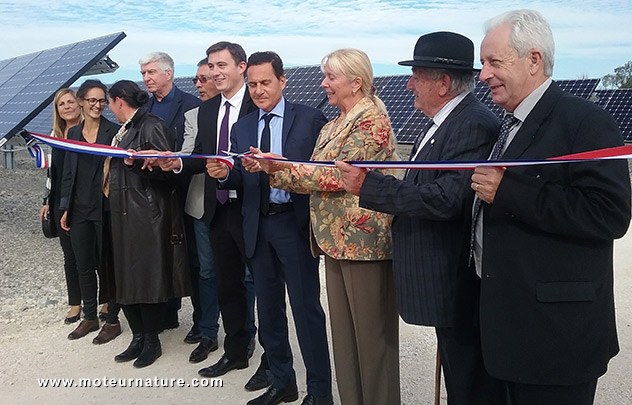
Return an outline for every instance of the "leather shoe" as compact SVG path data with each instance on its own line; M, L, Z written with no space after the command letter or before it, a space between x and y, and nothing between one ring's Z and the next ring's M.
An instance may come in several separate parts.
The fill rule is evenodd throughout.
M140 354L143 348L143 337L142 333L134 333L133 338L128 347L125 351L115 356L115 362L125 362L130 361L137 358Z
M160 357L162 353L161 348L161 344L158 337L158 333L147 333L143 335L143 348L141 352L133 364L134 368L141 368L146 367L154 363L156 359Z
M68 339L75 340L81 338L85 336L89 333L94 331L99 330L99 321L96 319L92 320L84 319L80 323L75 330L74 330L68 335Z
M298 400L298 391L296 385L281 389L276 388L272 386L262 395L254 399L247 402L247 405L273 405L278 404L282 402L292 402Z
M191 344L199 343L202 339L203 338L201 333L197 327L193 326L184 339L185 344L186 343Z
M271 372L268 367L266 367L261 363L253 376L248 380L244 387L248 391L255 391L263 389L271 385L273 381L273 377Z
M202 361L207 359L209 353L214 351L218 349L218 344L217 340L212 340L208 338L202 338L198 346L194 349L190 355L189 362L194 363L198 363Z
M248 367L248 360L238 361L228 359L224 353L216 364L207 367L202 369L198 371L198 374L202 376L211 378L221 376L234 369L244 369Z
M102 344L109 342L115 338L122 333L120 323L111 324L105 323L102 328L98 335L93 339L92 343L97 345Z
M79 305L79 310L76 315L72 316L66 316L64 320L64 323L67 324L71 324L76 322L80 320L81 311L81 307ZM69 313L70 313L74 307L73 305L69 311Z
M316 396L312 394L307 394L303 399L303 400L300 405L333 405L333 398L332 394L330 394L326 396Z

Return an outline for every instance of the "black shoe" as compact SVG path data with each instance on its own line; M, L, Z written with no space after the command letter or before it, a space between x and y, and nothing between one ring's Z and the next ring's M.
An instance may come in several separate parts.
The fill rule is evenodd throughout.
M221 376L234 369L244 369L248 367L248 360L239 361L229 360L224 353L217 363L208 367L202 369L198 371L198 374L202 376L211 378Z
M198 346L194 349L190 355L189 362L194 363L198 363L202 361L207 359L209 353L214 351L218 349L218 344L217 340L212 340L208 338L202 338Z
M136 368L141 368L146 367L154 363L156 359L160 357L162 353L161 349L161 345L157 333L148 333L143 335L143 347L142 351L136 360L132 365Z
M292 387L285 388L283 389L279 389L272 386L265 393L258 397L254 399L247 402L247 405L273 405L278 404L282 402L292 402L298 400L298 391L296 385Z
M254 375L247 382L244 387L248 391L255 391L263 389L271 385L273 380L272 374L268 367L264 366L264 364L260 364Z
M134 333L133 338L131 342L126 350L115 357L115 362L125 362L130 361L135 359L139 356L142 351L143 347L143 335L140 333Z
M333 398L332 394L330 394L326 396L316 396L312 394L307 394L303 399L303 400L300 405L333 405Z
M193 326L184 339L184 342L189 344L193 344L198 343L202 340L202 335L198 328L195 326Z
M255 348L256 344L256 340L253 336L249 342L248 347L247 351L248 349L247 356L249 360L253 355Z

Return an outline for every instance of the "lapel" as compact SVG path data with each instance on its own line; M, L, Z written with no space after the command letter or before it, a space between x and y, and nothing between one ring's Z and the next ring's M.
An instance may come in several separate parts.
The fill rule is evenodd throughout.
M110 145L112 138L115 134L113 130L114 125L109 121L105 117L101 116L100 121L99 130L98 128L96 143L103 145Z
M183 101L181 91L174 85L174 98L172 102L168 117L166 121L167 126L173 130L172 126L178 112Z
M553 110L562 94L561 88L553 81L541 98L536 104L532 111L531 111L502 156L503 159L519 159L525 151L533 142L538 131L543 122Z
M124 149L128 149L138 135L141 124L141 121L148 112L148 107L141 107L137 112L131 121L130 126L127 133L123 137L118 147Z
M286 101L285 104L285 110L283 119L282 136L282 149L285 156L287 156L286 144L289 133L296 115L294 109L294 105Z

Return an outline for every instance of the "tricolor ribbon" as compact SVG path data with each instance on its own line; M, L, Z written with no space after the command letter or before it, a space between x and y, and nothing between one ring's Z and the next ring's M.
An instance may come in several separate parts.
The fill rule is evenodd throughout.
M36 166L39 168L43 168L47 169L49 166L48 160L46 154L38 144L31 144L26 146L31 156L36 159Z
M490 161L486 160L464 161L348 161L346 162L360 168L383 169L432 169L455 170L471 170L480 166L508 167L580 162L598 160L621 159L632 159L632 144L618 147L608 148L537 160L500 160ZM246 153L242 154L230 153L226 156L222 155L179 155L175 154L169 155L139 154L120 148L72 140L66 140L35 133L29 133L32 137L48 145L75 152L123 158L171 158L175 157L184 158L210 158L219 160L233 168L231 157L240 158L244 157L266 159L288 163L310 165L326 167L335 167L335 163L331 161L302 161L259 157Z
M41 134L29 132L30 136L37 140L50 146L74 152L113 157L120 158L173 158L177 157L182 158L214 158L226 164L232 169L233 163L229 157L217 155L179 155L174 153L169 155L145 154L134 152L120 148L107 145L95 144L86 142L67 139L62 139Z

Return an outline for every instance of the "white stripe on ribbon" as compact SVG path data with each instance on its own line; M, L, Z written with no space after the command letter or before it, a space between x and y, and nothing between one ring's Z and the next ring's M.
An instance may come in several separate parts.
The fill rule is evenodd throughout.
M455 170L471 170L477 167L485 166L498 167L509 167L580 162L598 160L621 159L632 159L632 145L602 149L539 160L500 160L490 161L486 160L466 161L349 161L346 162L360 168L385 169L432 169ZM210 158L220 160L232 168L233 164L230 157L217 155L179 155L175 154L169 155L159 155L139 154L120 148L77 141L60 139L40 134L30 133L32 137L51 146L75 152L123 158L171 158L175 157L186 158ZM242 154L228 153L229 156L240 158L244 157L264 159L288 163L328 167L335 167L335 163L331 161L303 161L258 157L248 154Z

